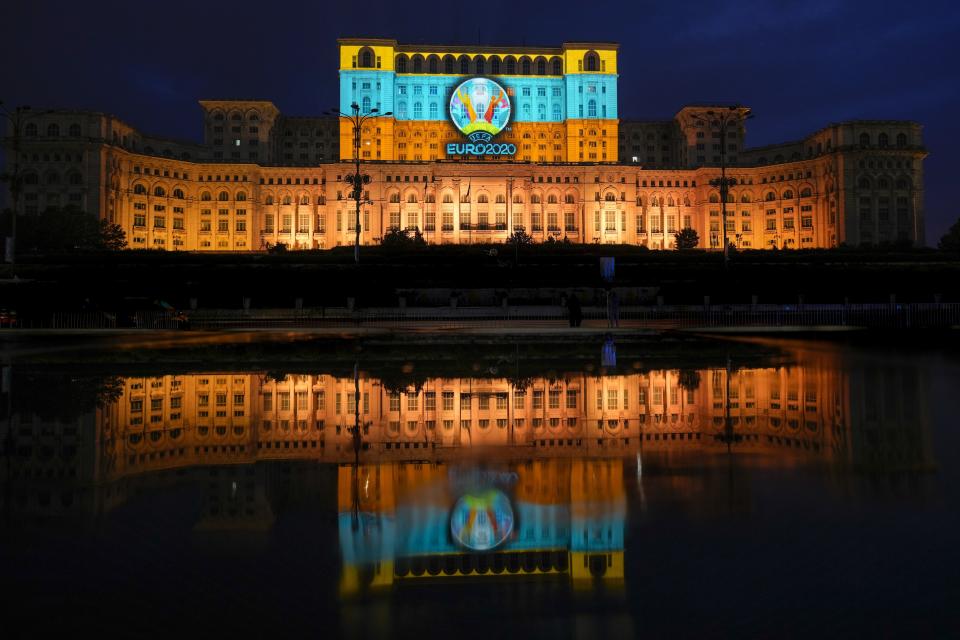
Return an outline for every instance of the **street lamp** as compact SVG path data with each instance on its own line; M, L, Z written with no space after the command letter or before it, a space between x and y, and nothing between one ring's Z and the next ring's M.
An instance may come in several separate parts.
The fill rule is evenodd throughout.
M11 230L10 237L6 239L5 250L6 261L11 264L11 277L14 277L16 229L17 218L19 211L19 198L22 186L22 177L20 173L20 140L23 126L27 119L46 114L51 111L33 112L30 106L25 105L17 106L10 112L0 100L0 115L10 122L11 130L13 160L11 172L1 175L0 179L9 182L12 205Z
M724 256L724 267L727 267L729 260L729 243L727 237L727 214L726 205L730 187L736 185L736 178L726 178L726 161L727 131L731 125L735 126L742 121L752 117L751 109L737 105L733 105L719 111L709 110L700 114L693 114L696 118L708 121L712 128L719 128L721 141L720 150L720 164L721 174L720 178L711 180L710 184L720 190L722 226L722 236Z
M353 129L353 158L356 172L346 177L348 183L352 185L352 196L356 206L354 259L356 264L359 264L359 252L361 229L360 209L363 198L363 186L370 183L370 176L361 172L361 155L360 151L362 126L366 120L381 116L391 116L392 112L379 113L379 109L375 108L365 113L361 113L360 106L355 102L350 105L352 113L345 113L336 109L331 109L328 113L346 119L352 123Z

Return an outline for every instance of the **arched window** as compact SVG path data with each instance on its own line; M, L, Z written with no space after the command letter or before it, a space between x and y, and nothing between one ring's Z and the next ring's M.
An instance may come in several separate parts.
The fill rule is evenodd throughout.
M907 136L903 133L898 133L896 140L897 146L902 148L907 146Z
M521 74L526 75L531 75L531 62L529 58L523 57L525 58L521 58Z
M207 191L205 191L201 193L201 201L211 201L212 199L211 193Z
M513 203L517 204L521 204L523 203L523 199L522 195L518 194L515 194L513 198Z
M429 116L431 120L437 120L439 116L438 115L438 105L435 103L431 103L429 106Z
M880 133L878 137L878 146L882 148L889 146L889 138L887 133Z
M616 201L616 197L614 193L610 192L609 192L605 194L605 201L609 202L613 202Z
M744 203L749 203L751 200L750 196L748 193L745 193L741 194L741 202Z
M554 103L552 106L552 121L560 121L562 118L561 109L561 105L558 103Z
M562 75L562 62L560 58L556 57L552 61L552 75L558 75L556 76Z
M546 104L540 103L537 108L538 110L538 121L546 121Z
M684 200L684 206L688 206L687 207L691 206L691 202L689 197L685 197Z
M532 194L530 200L532 204L540 204L541 200L540 201L540 196L536 194Z
M431 55L428 59L428 69L429 73L434 74L439 73L439 58L435 55Z
M530 120L531 118L531 108L530 104L524 104L522 107L523 115L526 120Z
M156 186L154 190L154 195L160 197L164 197L166 194L165 189L161 186Z
M417 199L416 194L412 193L409 193L407 199L407 203L416 203Z
M412 58L413 73L423 73L423 59L421 55L417 54Z
M310 203L310 199L308 195L307 194L303 194L300 199L300 204L303 205L309 205Z
M475 74L485 74L485 59L479 56L474 59L475 69Z
M407 57L402 54L397 56L396 61L396 73L407 73Z
M870 137L868 133L862 133L859 138L860 146L863 147L870 147Z
M134 194L139 195L146 195L147 191L146 187L142 184L138 184L134 185Z
M363 47L360 51L358 57L360 67L365 68L370 68L374 67L374 63L375 57L373 51L368 47Z
M668 196L667 201L667 206L669 207L673 207L675 206L675 202L673 197L672 196Z
M325 196L322 194L317 196L317 204L320 205L324 205L325 203Z
M516 74L516 60L513 56L508 56L505 61L506 71L506 75L512 75Z
M499 204L505 204L505 196L502 194L497 194L496 199L495 197L495 202Z
M659 205L659 200L657 196L653 196L650 202L650 206L654 207L658 207Z
M455 58L451 55L446 55L443 60L444 66L444 74L453 74L455 70Z
M399 203L400 201L400 194L395 192L390 194L389 198L389 202L392 203Z
M56 137L60 135L60 130L59 125L54 123L49 125L47 131L47 135L50 137Z
M765 198L766 201L772 201L776 200L776 196L775 192L771 191L770 191L766 193Z
M81 185L83 182L83 178L81 174L76 172L72 172L69 176L68 182L72 185Z
M477 199L478 204L479 203L484 203L484 204L489 202L488 197L486 194L480 194Z
M792 190L785 190L783 194L783 199L793 199L794 195Z
M587 109L587 113L588 117L597 117L597 106L595 100L592 99L588 101Z
M600 62L599 55L594 51L589 51L584 56L583 65L584 71L600 71Z
M243 191L238 191L235 197L235 200L240 201L245 201L247 200L246 193Z
M870 180L866 177L861 177L858 182L858 188L865 189L869 189L870 187Z
M546 68L547 70L546 60L542 58L539 58L536 63L536 71L537 75L546 75Z
M264 202L266 205L270 205L274 204L274 200L272 195L267 195L265 198Z
M422 103L419 102L415 102L413 108L413 119L421 119L423 114Z
M363 113L369 113L371 108L371 101L370 97L366 96L362 98L361 104L361 108Z
M470 73L470 62L468 57L464 55L459 58L460 72L462 75L466 75Z
M282 199L282 204L285 205L291 205L292 203L292 199L290 195L284 195Z
M222 121L226 118L225 117L223 113L224 112L217 111L213 112L213 119L216 121Z
M910 181L905 178L899 178L896 183L896 188L902 190L906 190L910 188Z
M397 119L406 119L407 115L407 106L405 102L399 102L397 108Z
M81 126L75 123L70 125L69 130L69 135L72 137L77 137L81 136Z
M172 193L173 197L179 199L184 199L185 197L183 190L179 188L175 188Z
M33 123L28 123L25 128L25 135L31 137L36 137L38 134L37 124Z
M36 173L27 173L23 179L23 183L29 185L37 185L39 181L38 177Z
M218 193L218 201L228 201L229 199L229 195L226 191L222 191Z
M711 193L709 196L709 202L712 203L719 203L720 201L719 195L715 193Z
M556 195L552 194L548 195L547 202L549 204L557 204L558 202Z
M810 187L805 187L800 190L800 197L809 197L812 195L812 191Z
M451 194L447 193L448 194L444 194L442 201L445 204L451 204L453 203L453 199Z
M493 75L499 75L501 72L501 59L497 56L493 56L490 60L490 66L491 64L490 73Z
M565 203L568 204L575 204L575 198L573 194L567 194L565 197Z

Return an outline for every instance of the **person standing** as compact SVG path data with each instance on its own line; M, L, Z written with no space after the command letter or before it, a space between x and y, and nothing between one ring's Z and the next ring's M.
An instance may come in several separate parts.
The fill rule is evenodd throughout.
M607 305L608 327L619 327L619 299L616 291L611 288L606 290L607 298Z
M579 327L582 320L582 308L578 297L575 292L572 292L567 300L567 304L569 320L569 327Z

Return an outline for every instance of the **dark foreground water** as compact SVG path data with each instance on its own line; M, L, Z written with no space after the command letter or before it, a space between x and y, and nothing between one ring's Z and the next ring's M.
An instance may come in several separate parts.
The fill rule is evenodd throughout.
M706 637L719 636L944 637L958 630L960 361L934 351L784 342L766 359L713 356L695 366L637 359L616 364L612 344L598 352L595 362L523 377L515 369L465 366L462 377L398 376L359 361L357 377L319 361L314 368L224 371L214 364L186 369L159 364L109 369L15 366L4 370L0 577L4 638L98 631L109 637L167 636L352 637Z

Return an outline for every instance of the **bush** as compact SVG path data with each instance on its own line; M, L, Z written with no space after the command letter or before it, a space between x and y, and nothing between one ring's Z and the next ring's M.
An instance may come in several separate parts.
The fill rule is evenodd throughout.
M533 239L530 235L526 233L525 229L521 227L516 229L506 240L506 244L513 245L530 245L533 243Z
M694 229L687 227L675 233L675 245L678 250L685 250L698 248L699 240L698 233Z
M959 220L951 226L947 233L943 235L938 244L938 248L945 251L960 251L960 220Z
M401 249L425 247L426 243L421 232L417 229L410 229L404 230L396 228L392 228L381 238L381 246L386 248Z

